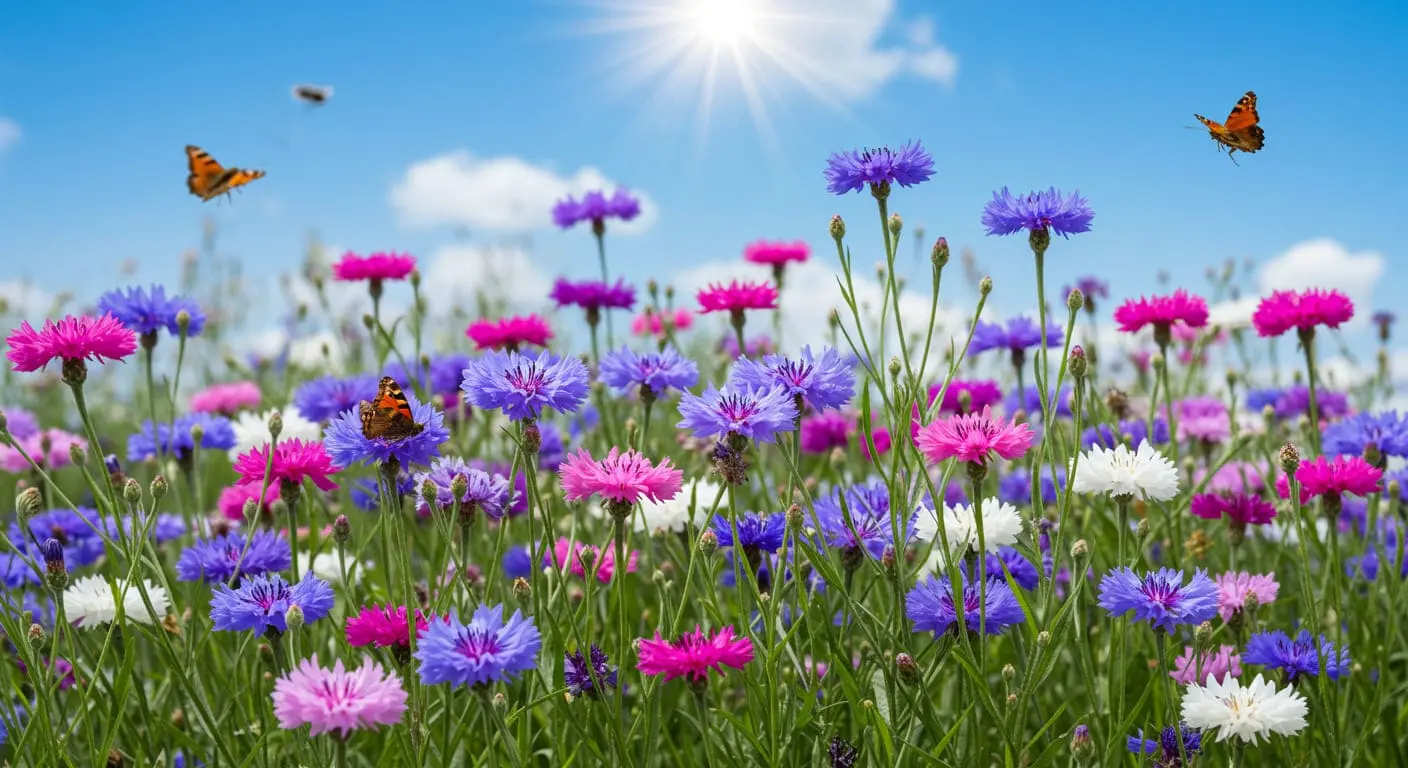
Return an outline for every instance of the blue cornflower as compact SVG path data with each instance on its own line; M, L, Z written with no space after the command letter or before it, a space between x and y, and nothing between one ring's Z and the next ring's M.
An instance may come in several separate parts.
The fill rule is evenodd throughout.
M237 439L231 423L226 417L205 413L192 413L179 416L170 426L164 421L153 426L150 420L143 421L138 432L128 436L128 461L137 462L155 458L159 453L179 459L185 458L197 447L191 433L193 427L199 426L203 432L200 444L202 450L228 450L236 445Z
M428 392L430 383L428 367L422 366L420 360L411 360L404 366L399 360L388 360L383 369L382 374L393 378L406 390L414 389L419 392ZM369 395L362 399L372 399Z
M294 391L292 401L300 413L311 421L320 422L331 420L349 409L356 410L362 400L371 400L378 389L378 377L367 374L343 378L325 376L305 382Z
M291 566L291 550L289 542L269 530L258 530L248 539L244 534L236 532L210 539L198 541L183 551L175 566L180 581L228 582L238 573L241 578L284 570Z
M1257 632L1250 637L1241 658L1242 664L1252 664L1283 671L1287 680L1293 681L1302 676L1315 676L1319 674L1320 654L1324 655L1327 677L1334 680L1349 672L1350 658L1348 647L1339 649L1322 634L1319 638L1318 650L1309 630L1302 629L1294 639L1281 630Z
M449 431L444 425L444 414L429 404L420 402L412 391L404 391L407 402L412 412L414 421L424 427L419 433L401 439L369 438L364 435L359 412L355 409L348 409L330 421L324 432L324 448L335 465L345 468L359 463L386 464L394 460L402 467L417 465L428 465L439 452L439 446L450 438Z
M623 394L637 387L643 396L658 397L671 389L685 390L696 385L699 377L698 366L691 360L684 357L672 346L666 346L658 352L639 354L625 347L609 353L601 359L599 370L599 379Z
M97 306L100 312L111 314L132 330L140 335L154 335L163 327L173 336L179 335L180 331L177 322L177 315L183 310L189 314L188 337L199 336L206 321L206 316L196 303L188 298L180 296L167 297L163 286L153 284L149 291L140 287L131 287L107 292L98 299Z
M890 491L883 479L873 478L865 482L848 488L837 488L828 496L815 499L814 510L823 535L830 546L845 549L862 549L877 558L881 557L886 547L891 545L899 553L914 536L918 512L912 510L905 520L901 530L905 541L895 542L891 517ZM847 511L850 517L850 525L846 519Z
M443 510L452 510L454 501L452 485L457 475L466 479L466 489L460 500L460 515L467 515L472 519L476 511L482 511L489 519L499 520L504 516L505 508L509 503L509 486L506 478L471 466L459 457L441 457L433 461L428 472L416 473L413 486L417 489L416 500L418 512L427 516L431 511L418 491L428 479L436 488L436 504Z
M148 521L145 517L123 516L122 521L122 530L130 535L139 530L146 530L155 544L160 544L180 538L186 531L185 521L179 516L167 513L159 513L154 521ZM116 521L110 518L103 521L109 538L115 539L119 538L119 529Z
M773 442L777 433L793 429L798 413L793 397L787 390L779 386L767 388L738 387L731 383L717 390L711 384L701 395L685 392L677 408L683 417L676 427L690 429L698 437L737 435L760 442Z
M5 704L0 704L0 707L4 707L9 710L0 716L0 746L4 745L8 740L10 729L23 729L29 718L29 703L22 701Z
M1015 388L1007 395L1003 402L1004 407L1009 414L1021 410L1030 415L1043 414L1042 402L1038 385L1030 384L1019 390ZM1053 398L1056 417L1073 418L1072 404L1073 396L1073 388L1068 385L1062 387Z
M986 633L992 635L1001 634L1008 626L1025 621L1025 615L1013 592L1005 582L988 580L985 587L964 578L962 595L964 616L969 631L977 633L981 622ZM914 625L914 632L930 631L937 638L951 629L958 630L959 622L950 580L929 575L919 581L906 596L906 615ZM987 602L983 606L984 589Z
M429 393L447 396L458 392L463 378L464 369L469 365L471 359L469 355L458 353L452 353L431 357L429 372Z
M568 425L569 434L573 441L579 441L600 423L600 414L592 403L587 402L576 412L569 416Z
M1249 390L1246 395L1249 410L1254 413L1261 413L1268 405L1272 407L1276 417L1282 419L1290 419L1309 414L1309 388L1301 383L1280 389L1276 388ZM1317 407L1319 418L1328 419L1343 417L1348 414L1348 400L1346 394L1323 389L1317 389Z
M738 546L746 552L775 552L782 547L786 526L785 516L779 514L765 515L750 511L738 517L736 523L732 523L723 515L715 515L711 527L721 548L734 547L733 528L736 524L738 535Z
M851 367L842 360L835 348L825 348L819 357L814 357L810 346L803 346L799 360L792 360L780 355L767 355L760 364L747 358L736 359L731 381L748 388L762 389L774 386L783 386L793 398L802 398L813 410L840 409L853 397L855 388L855 376Z
M1005 349L1014 354L1014 364L1020 365L1025 358L1018 359L1019 355L1029 349L1038 347L1042 344L1041 329L1037 322L1023 316L1019 316L1010 319L1005 327L998 323L990 323L980 320L976 321L973 331L973 336L968 348L968 354L973 355L993 349ZM1064 329L1056 323L1048 322L1046 336L1047 347L1061 347L1064 343Z
M472 361L464 371L461 389L471 404L487 410L500 409L512 420L535 418L547 407L565 414L575 411L587 399L589 374L584 363L576 357L558 357L544 350L534 355L526 355L515 352L489 351Z
M1002 581L1006 581L1003 565L1010 573L1014 583L1026 590L1034 590L1038 586L1039 576L1035 566L1014 547L1000 547L997 553L987 553L985 560L985 574L987 578Z
M285 615L292 606L298 606L302 612L305 623L310 623L328 614L334 606L334 592L328 584L308 571L297 585L289 585L279 574L263 574L245 579L234 590L223 584L214 585L210 606L214 629L222 631L252 631L257 635L273 630L281 633L287 631Z
M1130 753L1157 755L1152 762L1160 768L1175 768L1182 765L1182 754L1190 758L1201 752L1201 733L1195 729L1190 729L1184 722L1176 726L1169 726L1162 729L1157 740L1144 738L1142 729L1134 736L1127 737L1127 748ZM1182 750L1180 753L1180 739L1182 743Z
M589 696L596 697L599 693L593 681L593 675L603 688L616 688L619 673L615 666L609 665L607 656L603 650L593 643L589 651L590 662L583 651L565 652L563 673L565 684L573 697Z
M36 623L47 629L52 628L56 610L53 601L47 598L43 600L30 591L13 592L9 591L0 591L0 613L26 631L31 623ZM17 637L9 639L12 644L18 641ZM5 631L0 626L0 632Z
M1408 421L1395 410L1376 414L1360 413L1348 417L1327 427L1323 432L1322 447L1326 455L1342 454L1362 456L1367 445L1373 443L1384 456L1408 457Z
M869 184L873 190L887 189L890 184L896 183L903 187L909 187L928 180L934 174L934 160L918 141L903 144L898 151L887 148L842 151L832 154L828 159L824 174L827 181L827 192L838 195L860 190Z
M1100 583L1098 603L1114 617L1133 610L1135 621L1147 621L1171 634L1179 624L1196 625L1217 616L1219 593L1216 585L1201 568L1195 572L1188 584L1183 583L1184 573L1179 570L1164 568L1139 576L1126 566L1109 571Z
M178 751L175 755L173 761L174 768L205 768L205 763L197 758L187 758L183 752Z
M803 557L798 554L799 550L795 547L788 550L787 557L789 563L784 567L781 556L774 552L762 553L750 562L756 566L756 580L760 591L769 592L773 591L772 575L782 569L784 583L800 576ZM733 565L733 549L729 549L724 552L725 565L720 572L719 579L720 586L727 588L737 587ZM805 593L824 592L826 588L826 582L815 569L808 568L803 578L802 588Z
M526 578L531 575L533 568L533 562L531 554L526 547L512 545L504 555L502 563L505 575L510 579Z
M1147 421L1140 419L1128 419L1118 423L1117 430L1108 424L1100 424L1083 430L1081 438L1082 448L1088 449L1096 445L1111 449L1124 442L1123 436L1128 434L1131 438L1128 445L1136 447L1142 442L1147 441L1156 446L1169 443L1170 435L1167 422L1161 415L1154 418L1154 428L1151 440Z
M1031 492L1031 472L1023 467L1014 467L1011 471L998 480L998 498L1003 502L1017 506L1030 506L1032 501ZM1058 467L1054 474L1050 465L1044 465L1041 472L1040 491L1043 504L1055 504L1057 500L1057 481L1064 490L1066 486L1066 470Z
M511 500L507 506L509 516L515 516L526 512L528 499L527 484L527 476L525 472L521 471L514 472L514 468L509 463L491 463L478 459L472 459L467 463L471 467L481 469L492 475L502 476L510 481L512 485Z
M1094 214L1086 200L1080 197L1078 191L1064 198L1054 187L1045 192L1033 192L1023 196L1013 196L1005 186L1000 192L995 192L992 200L983 208L982 221L988 235L1009 235L1025 229L1030 231L1049 230L1063 236L1090 231Z
M366 511L377 511L380 507L379 489L375 478L363 478L353 482L349 488L352 502L359 509ZM412 475L403 468L397 475L396 486L396 493L398 498L416 494L417 490Z
M538 467L543 470L556 473L566 458L567 448L561 428L549 421L538 422L540 441L538 452Z
M468 624L461 623L456 610L452 609L447 617L432 619L420 636L414 657L420 661L419 672L423 683L429 685L448 683L453 688L463 685L479 685L511 680L536 666L536 656L541 647L541 636L533 621L516 610L506 623L503 618L503 605L487 606L481 605L474 612Z
M69 509L54 509L34 516L27 522L32 541L41 542L48 538L55 538L64 546L66 566L71 570L92 564L104 554L104 545L99 530L111 531L110 521L103 519L95 509L79 507L77 511ZM17 544L26 538L22 535L17 526L11 526L10 539Z

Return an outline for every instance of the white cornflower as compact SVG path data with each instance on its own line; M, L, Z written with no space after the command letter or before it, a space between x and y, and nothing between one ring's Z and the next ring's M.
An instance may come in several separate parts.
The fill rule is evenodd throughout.
M692 521L697 526L708 520L710 511L719 493L720 486L711 480L699 479L690 487L685 487L671 500L655 502L642 498L639 514L634 517L634 529L650 534L659 528L669 532L684 532Z
M231 422L236 440L235 445L228 451L232 462L240 455L254 448L266 446L272 440L268 425L270 417L276 412L280 413L283 424L279 439L283 440L297 438L306 441L316 441L322 439L322 426L308 420L294 406L286 409L273 409L262 413L244 412L240 414Z
M342 567L344 562L335 551L319 553L315 555L305 552L300 553L298 560L300 569L307 570L311 569L315 576L330 584L341 584L343 580L343 572ZM345 555L345 563L348 579L353 584L359 583L362 575L362 565L350 552Z
M984 543L988 552L997 552L1001 547L1012 546L1025 528L1017 508L996 498L983 499L981 507ZM974 506L960 504L952 506L945 505L942 521L947 542L951 551L957 554L977 551L979 546L977 522ZM938 517L933 510L921 502L917 511L916 529L915 537L920 540L938 540Z
M1111 496L1142 497L1156 501L1168 501L1177 494L1179 485L1178 472L1173 463L1157 451L1146 441L1142 441L1134 452L1122 443L1111 450L1095 444L1075 465L1072 490L1082 494L1103 493Z
M1273 733L1286 736L1294 735L1306 726L1308 706L1301 694L1289 686L1278 691L1273 683L1258 675L1245 687L1230 674L1220 683L1214 677L1204 686L1193 684L1188 686L1182 700L1182 718L1189 726L1203 730L1216 729L1219 743L1233 737L1255 743Z
M155 624L165 616L170 606L170 600L165 589L148 580L143 583L154 610L149 612L136 586L115 580L116 592L103 577L98 575L90 575L75 580L63 592L64 609L68 620L80 628L89 629L114 621L117 616L116 595L122 595L124 614L128 620L145 624Z

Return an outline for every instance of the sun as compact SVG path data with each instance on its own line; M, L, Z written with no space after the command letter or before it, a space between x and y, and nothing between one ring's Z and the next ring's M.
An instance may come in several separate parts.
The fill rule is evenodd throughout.
M747 0L689 0L681 5L682 23L692 25L702 40L721 46L737 46L751 39L756 31L760 17L757 11L760 3Z

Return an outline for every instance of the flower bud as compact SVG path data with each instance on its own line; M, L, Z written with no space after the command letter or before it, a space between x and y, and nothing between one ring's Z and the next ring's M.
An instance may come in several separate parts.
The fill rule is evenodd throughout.
M339 515L335 520L333 524L333 537L335 542L340 545L345 545L350 539L350 522L346 515Z
M177 314L175 318L179 336L184 337L188 335L192 319L188 310L182 308Z
M505 695L501 692L495 694L492 700L492 706L501 716L508 711L508 703Z
M888 221L888 229L892 235L897 236L901 233L903 225L901 217L896 213L892 213Z
M914 683L919 681L920 677L920 671L915 661L911 655L907 653L900 653L896 655L894 660L899 678L902 682L909 683Z
M422 499L426 505L433 509L437 506L438 494L438 488L431 479L427 478L422 483L420 490L420 494Z
M39 652L47 652L48 633L43 626L37 623L31 623L28 628L27 635L29 642L34 649Z
M593 547L583 547L577 555L578 559L585 571L589 574L596 572L594 567L598 559L598 551Z
M990 276L985 276L980 280L979 287L980 296L984 297L988 296L991 292L993 288L993 282Z
M1066 305L1071 312L1077 312L1084 306L1085 300L1083 292L1078 288L1072 288L1066 299Z
M1001 674L1005 682L1011 683L1015 677L1016 673L1015 667L1009 663L1003 666L1001 670Z
M902 370L902 364L900 360L897 356L892 356L888 364L888 370L892 377L898 377Z
M374 330L376 326L376 320L370 313L362 315L362 323L365 329L369 331L369 332Z
M22 522L38 514L43 504L43 496L36 487L26 487L16 495L15 504L19 517Z
M1214 630L1210 622L1204 621L1197 626L1195 630L1194 635L1196 649L1200 652L1206 651L1211 645Z
M1075 379L1084 379L1088 371L1088 362L1084 349L1079 345L1075 345L1071 350L1068 366L1071 374Z
M804 512L798 504L793 504L788 507L786 514L786 522L789 529L794 532L800 532L804 524Z
M1093 754L1094 747L1088 726L1080 724L1074 728L1071 739L1070 746L1072 754L1078 758L1084 758Z
M1051 636L1050 631L1042 630L1037 635L1036 641L1039 648L1043 648L1050 644Z
M950 257L950 249L945 237L940 237L936 241L931 250L931 260L934 266L941 269L949 263Z
M124 488L124 498L130 503L137 504L141 499L142 495L140 486L136 480L129 478Z
M712 529L703 531L699 539L699 546L701 554L707 557L712 555L719 549L719 543L716 535Z
M842 240L846 233L846 226L841 216L838 214L832 216L829 226L829 231L832 238L838 241Z
M272 412L268 420L267 426L272 439L276 441L281 434L283 429L283 421L281 412L277 411Z
M289 631L293 631L302 627L305 623L305 616L302 608L299 605L295 604L289 607L285 613L285 619L286 625Z
M88 453L84 451L82 446L77 443L68 443L68 459L75 466L79 467L83 466L83 462L88 461Z
M525 604L530 600L532 591L531 586L527 579L523 577L517 577L512 583L512 593L516 599Z
M1086 558L1089 554L1089 545L1085 539L1079 539L1072 545L1071 552L1071 556L1073 560L1080 561Z
M253 499L248 499L244 502L242 511L243 515L243 520L247 522L254 520L257 514L258 508L258 503Z
M1300 454L1294 445L1288 442L1281 449L1279 455L1280 464L1284 472L1288 475L1293 476L1299 468L1300 462Z
M169 489L168 483L163 475L158 474L152 481L149 487L150 493L154 501L159 501L165 496Z

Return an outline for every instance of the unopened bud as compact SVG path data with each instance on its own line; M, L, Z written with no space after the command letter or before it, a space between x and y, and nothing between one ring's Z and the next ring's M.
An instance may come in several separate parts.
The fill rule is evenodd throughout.
M36 487L28 487L18 493L14 502L21 521L25 521L38 514L43 504L43 496Z
M69 456L71 463L77 466L82 466L86 460L86 453L83 447L76 442L72 442L69 448Z
M1050 644L1051 636L1050 631L1042 630L1037 635L1036 641L1039 648L1043 648Z
M413 288L417 288L421 285L422 277L419 269L413 269L409 275L409 282Z
M1204 621L1197 626L1194 633L1194 637L1197 650L1200 652L1207 650L1211 645L1214 630L1210 622Z
M1079 539L1072 545L1071 552L1071 557L1077 561L1081 561L1089 555L1089 545L1085 539Z
M159 501L165 496L169 489L168 483L164 477L159 474L152 481L149 488L151 495L155 501Z
M340 545L345 545L350 539L350 522L346 515L339 515L335 520L333 526L333 537L335 542Z
M450 484L452 499L457 500L463 500L467 494L468 488L468 477L464 474L457 474L452 477Z
M1078 288L1073 288L1067 296L1066 301L1068 309L1072 312L1077 312L1084 306L1085 300L1083 292Z
M506 696L501 692L495 694L492 700L492 707L502 716L503 713L507 712L508 706Z
M900 653L895 656L895 664L900 680L906 683L916 683L920 678L920 671L915 661L911 655L907 653Z
M898 236L902 230L903 225L901 217L896 213L892 213L888 221L888 227L891 234L895 236Z
M1284 472L1288 475L1293 476L1299 468L1300 462L1300 456L1299 452L1294 445L1288 442L1281 449L1279 455L1279 461Z
M902 370L902 364L900 360L897 356L892 356L888 364L888 370L892 377L898 377Z
M802 528L804 524L804 512L798 504L793 504L788 507L786 514L786 522L789 529L794 532L799 532Z
M267 423L268 429L272 439L276 441L281 434L283 429L283 419L280 411L274 411L270 416Z
M137 504L141 499L142 495L140 486L135 479L128 479L124 489L124 498L130 503Z
M176 314L176 323L179 335L184 336L188 335L192 318L188 310L182 309Z
M934 266L938 268L943 268L949 263L950 257L950 249L945 237L939 237L935 243L931 251L931 260Z
M1076 345L1071 350L1068 366L1071 374L1075 379L1084 379L1088 371L1088 361L1085 352L1081 345Z
M832 217L830 221L829 228L830 235L837 241L843 239L846 233L846 226L841 216L838 214Z
M714 554L719 549L719 544L717 536L713 530L705 530L701 535L699 539L699 546L701 554L707 557Z
M512 584L512 590L514 597L522 603L527 603L531 597L532 590L529 581L523 577L516 577Z
M202 446L203 438L205 433L203 425L198 422L191 425L189 433L195 446Z
M980 280L979 287L979 291L981 296L985 297L989 295L993 288L993 282L990 276L985 276Z
M47 644L48 636L47 632L43 626L37 623L31 623L26 634L32 647L37 651L43 652L47 650Z
M1151 532L1151 526L1147 518L1141 518L1136 525L1136 539L1142 542L1150 536Z
M302 627L305 623L305 616L302 608L299 605L295 604L290 606L284 614L286 625L289 631L293 631Z

